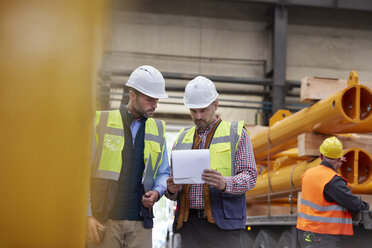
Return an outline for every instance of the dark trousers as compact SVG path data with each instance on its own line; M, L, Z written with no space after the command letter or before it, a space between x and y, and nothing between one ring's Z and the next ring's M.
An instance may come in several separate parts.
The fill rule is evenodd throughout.
M341 236L339 235L322 234L310 232L308 231L298 230L298 240L300 244L301 248L339 248L340 246Z
M181 242L182 248L209 248L243 247L241 236L241 229L231 230L226 230L218 228L216 224L212 224L207 221L206 217L199 214L199 217L196 210L191 210L187 222L183 224L183 225L179 232L181 236Z

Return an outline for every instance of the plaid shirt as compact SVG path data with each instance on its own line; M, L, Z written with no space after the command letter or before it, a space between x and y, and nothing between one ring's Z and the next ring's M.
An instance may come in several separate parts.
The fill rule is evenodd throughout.
M226 183L226 188L225 192L234 194L235 193L242 193L248 191L254 187L256 182L257 176L256 164L255 161L251 142L247 131L243 127L241 138L237 148L236 154L235 165L235 176L229 177L225 177ZM190 188L189 197L189 207L192 209L204 209L203 188L203 184L192 184ZM208 133L209 133L218 120L216 117L216 120L211 123L205 131L197 130L198 134L202 141L201 141L197 149L205 149L205 146ZM166 191L166 197L172 200L177 200L177 194L170 195L168 191Z

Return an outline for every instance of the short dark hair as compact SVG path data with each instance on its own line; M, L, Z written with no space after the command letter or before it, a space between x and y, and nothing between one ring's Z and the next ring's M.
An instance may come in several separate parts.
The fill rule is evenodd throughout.
M139 91L131 87L128 87L128 92L132 91L137 95L141 94L140 93Z

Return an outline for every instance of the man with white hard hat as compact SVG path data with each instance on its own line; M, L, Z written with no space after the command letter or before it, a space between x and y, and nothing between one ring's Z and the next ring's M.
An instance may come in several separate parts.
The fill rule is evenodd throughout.
M246 217L246 206L245 193L255 186L257 175L256 166L251 143L248 133L244 126L243 121L235 122L228 122L215 115L218 107L218 94L212 81L205 77L199 76L187 83L184 96L185 106L190 109L191 117L196 126L187 129L181 130L175 143L173 149L177 150L194 149L210 149L210 168L203 171L202 178L206 184L176 185L171 176L167 181L167 188L166 197L172 200L177 200L177 209L174 222L174 229L181 234L182 247L242 247L241 229L245 229Z
M163 195L166 188L166 181L169 176L169 168L165 138L165 122L152 118L159 99L168 97L165 91L165 82L161 73L154 67L146 65L139 67L132 72L126 84L129 88L129 104L121 106L119 110L103 111L97 111L95 120L94 131L93 159L92 163L90 197L87 231L87 247L118 248L142 247L147 248L152 248L152 237L153 217L152 208L155 202Z

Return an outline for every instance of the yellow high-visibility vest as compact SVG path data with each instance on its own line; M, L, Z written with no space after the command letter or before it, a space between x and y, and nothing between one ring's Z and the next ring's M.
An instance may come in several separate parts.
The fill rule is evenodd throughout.
M95 132L92 156L92 167L91 176L95 178L109 179L118 181L122 165L122 151L124 147L124 131L121 114L119 110L113 110L111 111L97 111L96 115L94 128ZM164 121L148 118L145 123L144 150L144 159L145 169L144 173L152 173L154 180L162 160L164 151L165 137L165 125Z
M212 169L219 171L222 175L227 177L235 175L235 167L234 169L236 151L240 140L244 123L243 121L235 122L231 122L221 121L215 132L211 141L209 149L210 153L210 165ZM182 129L179 133L176 141L175 148L177 150L181 150L192 149L196 128L195 126L187 130Z

